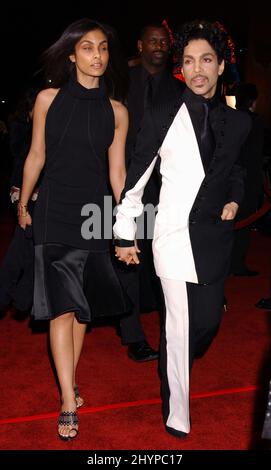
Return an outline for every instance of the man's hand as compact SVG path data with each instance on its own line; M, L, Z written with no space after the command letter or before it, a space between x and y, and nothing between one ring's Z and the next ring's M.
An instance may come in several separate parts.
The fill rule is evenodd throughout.
M133 246L131 247L115 247L115 256L121 261L125 262L127 265L132 264L139 264L140 262L137 253L141 253L137 246Z
M235 217L237 213L239 205L235 202L231 202L224 205L221 217L222 220L233 220Z

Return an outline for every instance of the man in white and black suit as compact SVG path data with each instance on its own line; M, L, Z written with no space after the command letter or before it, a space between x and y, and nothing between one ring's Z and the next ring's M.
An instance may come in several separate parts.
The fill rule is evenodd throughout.
M162 24L152 23L144 26L140 32L137 44L139 55L139 64L130 68L129 73L130 82L127 103L129 118L129 125L126 143L126 161L127 169L131 165L134 147L144 114L145 110L152 106L160 105L169 99L178 99L184 87L184 83L174 77L169 69L170 47L170 39L168 31ZM137 241L143 256L140 266L117 266L118 271L122 284L132 301L133 306L129 315L124 315L120 321L120 331L122 343L128 346L128 356L138 362L154 360L158 358L158 352L149 345L140 319L140 311L160 310L161 304L161 296L159 282L154 270L151 240L145 238ZM155 207L158 203L160 179L157 173L153 172L146 186L143 200L143 204L151 204Z
M222 314L224 281L228 274L233 238L234 219L243 196L243 170L239 163L240 154L250 129L250 118L243 113L227 107L216 95L218 77L223 73L227 47L225 34L210 23L194 21L185 24L176 36L176 53L180 60L187 87L179 97L155 106L145 116L129 170L117 213L114 231L117 257L127 263L139 263L138 252L134 244L136 229L134 218L139 216L143 209L142 198L145 186L158 160L160 160L161 188L154 232L153 247L155 270L161 281L165 303L165 314L160 353L160 364L162 383L163 416L167 432L184 438L190 431L189 394L189 372L194 358L204 354L218 330Z

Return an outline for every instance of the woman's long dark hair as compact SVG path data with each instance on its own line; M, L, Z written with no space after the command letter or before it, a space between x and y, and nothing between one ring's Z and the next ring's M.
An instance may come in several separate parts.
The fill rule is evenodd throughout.
M95 20L84 18L74 22L67 27L58 40L43 53L42 58L43 68L45 72L47 83L49 82L50 86L57 88L62 86L68 81L71 74L74 69L75 65L70 61L69 56L75 52L75 46L87 32L99 29L104 33L108 40L109 56L109 61L104 76L109 96L117 100L124 102L126 98L128 86L128 67L121 48L120 43L115 30L110 26Z

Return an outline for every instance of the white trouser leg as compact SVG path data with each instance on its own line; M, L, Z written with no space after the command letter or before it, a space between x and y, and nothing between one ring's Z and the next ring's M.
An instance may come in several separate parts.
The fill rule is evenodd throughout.
M172 280L161 278L161 282L165 300L166 311L165 326L167 375L169 390L169 413L166 425L174 429L187 433L190 431L189 408L189 327L187 290L185 281Z

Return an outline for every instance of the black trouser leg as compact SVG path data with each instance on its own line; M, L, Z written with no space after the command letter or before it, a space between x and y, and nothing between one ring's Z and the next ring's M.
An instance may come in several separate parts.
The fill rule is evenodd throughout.
M189 283L187 283L187 287L189 307L189 345L190 369L192 366L194 358L201 357L207 351L218 331L223 312L224 288L224 280L223 280L211 285L200 285Z
M119 278L123 287L127 293L133 305L132 309L130 314L124 316L120 321L120 327L122 343L125 344L142 341L145 340L145 336L140 320L139 292L139 275L138 268L133 266L123 266L118 269Z

